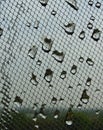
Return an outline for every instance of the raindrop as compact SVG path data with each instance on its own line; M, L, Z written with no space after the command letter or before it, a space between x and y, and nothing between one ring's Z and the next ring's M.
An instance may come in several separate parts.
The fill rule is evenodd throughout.
M87 104L89 101L89 96L87 94L87 90L86 89L84 90L83 91L82 95L80 99L82 102L82 103Z
M33 85L37 86L38 84L38 82L36 78L36 74L35 76L32 72L32 76L30 81Z
M91 16L90 20L94 21L95 19L95 17L93 16Z
M77 3L77 1L75 0L66 0L66 1L73 9L78 10Z
M40 66L42 64L41 60L39 60L35 63Z
M84 60L84 58L82 57L80 57L79 60L82 64Z
M75 65L73 65L70 71L73 75L75 75L77 71L77 66Z
M71 22L72 23L69 23L65 24L63 28L68 35L72 35L74 32L75 28L75 24Z
M91 85L91 81L92 79L88 77L87 82L86 80L86 85L89 86Z
M86 62L89 66L93 66L94 64L95 63L91 60L93 59L87 58Z
M95 6L98 8L102 7L101 6L101 3L99 2L97 2Z
M55 104L57 103L57 98L53 97L52 99L52 103Z
M51 82L53 75L53 71L51 69L47 69L45 73L44 79L48 82Z
M37 19L34 23L34 28L37 29L38 29L39 25L39 21Z
M40 2L42 6L46 6L48 2L48 0L39 0L39 2Z
M55 16L57 12L54 10L52 10L51 14Z
M96 41L98 41L100 39L101 31L97 29L94 29L94 30L91 37L92 38Z
M92 29L93 28L93 24L89 22L87 26L89 28L87 29Z
M56 109L56 111L54 113L54 118L57 119L59 117L60 111Z
M80 35L79 33L79 37L82 41L85 37L85 32L83 31L81 31Z
M60 77L61 79L65 79L66 77L67 72L66 71L62 71Z
M28 56L32 59L34 59L37 53L38 48L35 46L33 46L28 52Z
M100 114L100 110L97 110L96 113L96 115L99 115Z
M93 5L93 0L89 0L88 4L91 6Z
M80 109L82 108L82 105L80 104L79 103L77 107Z
M51 49L53 42L50 37L45 37L42 43L42 48L45 52L49 52Z
M60 52L56 50L54 52L53 50L52 56L55 60L61 63L63 62L64 57L64 53L62 52Z
M0 38L3 34L3 30L4 29L0 28Z
M20 107L22 104L23 100L18 96L16 96L14 102L14 104L18 107Z

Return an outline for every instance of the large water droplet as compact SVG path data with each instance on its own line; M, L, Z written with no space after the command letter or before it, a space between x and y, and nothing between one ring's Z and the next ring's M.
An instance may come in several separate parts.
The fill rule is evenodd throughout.
M45 52L49 52L51 50L53 42L50 37L45 37L42 43L42 48Z
M48 82L51 82L53 75L53 71L51 69L47 69L45 73L44 79Z
M88 4L91 6L92 6L94 2L92 1L94 0L89 0Z
M77 1L75 0L66 0L66 1L73 9L78 10Z
M97 29L94 29L94 30L91 37L92 38L96 41L98 41L99 40L101 35L101 31Z
M36 74L35 76L32 72L32 76L30 81L33 85L37 86L38 84L38 82L36 78Z
M63 62L64 57L64 53L62 52L60 52L56 50L54 52L53 50L52 56L55 60L61 63Z
M87 58L86 62L89 66L93 66L94 64L95 63L91 60L93 59Z
M67 72L66 71L62 71L60 77L61 79L65 79L66 77Z
M4 29L0 28L0 38L3 34L3 30Z
M81 31L80 35L79 33L79 37L82 41L85 37L85 32L83 31Z
M55 104L57 103L57 98L53 97L52 99L52 103Z
M60 111L56 109L56 111L54 113L54 118L57 119L59 117Z
M35 20L34 24L34 28L37 29L38 29L39 25L39 21L37 20Z
M87 26L89 28L87 29L92 29L93 28L93 24L89 22Z
M77 66L75 65L73 65L70 71L73 75L75 75L77 71Z
M97 2L95 6L98 8L102 7L101 6L101 3L99 2Z
M69 23L65 24L63 28L68 35L72 35L74 32L75 28L75 24L71 22L72 23Z
M37 53L38 48L35 46L33 46L28 52L28 56L32 59L34 59Z
M42 6L46 6L48 2L48 0L39 0L39 2L40 2Z
M88 77L87 82L86 80L86 85L89 86L91 85L91 81L92 79Z
M55 16L57 12L54 10L52 10L51 14Z
M89 96L87 94L87 90L86 89L84 90L83 91L82 95L80 99L82 102L82 103L87 104L89 101Z
M84 58L82 57L80 57L79 60L82 64L84 60Z

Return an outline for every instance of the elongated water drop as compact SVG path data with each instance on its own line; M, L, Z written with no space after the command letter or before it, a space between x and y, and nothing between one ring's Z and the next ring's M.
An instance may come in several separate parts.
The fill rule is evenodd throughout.
M76 26L75 23L72 22L70 23L65 24L63 28L68 35L72 35L74 33L75 27Z
M85 37L85 32L83 31L81 31L79 35L79 37L82 41Z
M48 0L39 0L39 2L40 2L42 6L46 6L48 2Z
M0 38L3 34L3 30L0 26Z
M77 1L75 0L66 0L66 1L73 9L78 10Z
M34 59L37 53L38 48L35 46L34 46L31 48L30 49L28 52L28 56L32 59Z
M77 66L75 65L73 65L70 71L73 75L75 75L77 71Z
M60 52L56 50L54 52L53 50L52 56L55 60L61 63L63 62L64 57L64 53L62 52Z
M86 80L86 85L89 86L91 85L91 81L92 79L88 77L87 82Z
M60 112L57 108L56 111L54 113L54 117L56 120L59 116Z
M53 71L51 69L47 69L45 73L44 79L48 82L51 82L53 75Z
M82 95L80 99L82 102L82 103L87 104L89 101L89 97L87 93L87 92L86 88L85 91L84 89Z
M98 41L99 40L101 35L101 31L98 29L94 29L94 30L91 37L93 39L96 41Z
M33 85L37 86L38 84L37 78L36 75L35 76L32 72L32 76L30 81Z
M94 65L94 61L90 58L87 58L86 62L89 66L93 66Z
M61 79L65 79L66 77L67 72L66 71L62 71L60 77Z

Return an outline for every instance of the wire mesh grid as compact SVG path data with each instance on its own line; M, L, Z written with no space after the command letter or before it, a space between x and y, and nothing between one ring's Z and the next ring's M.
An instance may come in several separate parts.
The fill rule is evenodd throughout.
M65 130L69 129L74 130L103 130L103 67L103 32L103 0L78 0L80 1L72 0L35 0L2 0L0 3L0 103L0 124L1 130L29 130L39 129L42 130L46 129L53 130L57 129L60 130Z

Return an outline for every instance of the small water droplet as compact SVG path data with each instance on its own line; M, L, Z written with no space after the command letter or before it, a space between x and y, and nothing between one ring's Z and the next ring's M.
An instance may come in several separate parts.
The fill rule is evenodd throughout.
M37 118L34 117L32 120L35 122L37 121Z
M87 29L92 29L93 28L93 24L89 22L87 26L89 28Z
M78 10L77 1L75 0L66 0L66 1L73 9Z
M82 108L82 105L80 104L79 103L77 107L80 109Z
M37 29L38 29L39 25L39 21L37 20L35 20L34 24L34 28Z
M49 36L47 37L45 37L42 43L42 48L45 52L49 52L51 50L53 42Z
M80 57L79 60L82 64L84 60L84 58L82 57Z
M20 107L22 104L23 100L18 96L16 96L14 102L14 104L18 107Z
M96 110L96 115L99 115L100 114L100 110Z
M75 65L73 65L70 71L73 75L75 75L77 71L77 66Z
M74 87L70 86L69 85L68 89L72 89Z
M33 46L28 52L28 56L32 59L34 59L37 53L38 48L35 46Z
M53 71L51 69L47 69L45 73L44 79L48 82L51 82L53 75Z
M62 52L60 52L56 50L54 52L53 50L52 56L55 60L61 63L63 62L64 57L64 53Z
M96 19L94 18L96 17L92 16L91 15L90 20L94 21Z
M31 23L29 22L27 22L26 26L29 27L31 26Z
M67 72L66 71L62 71L60 77L61 79L65 79L66 77Z
M0 26L0 38L3 34L3 30Z
M62 98L60 98L59 101L62 102L65 100Z
M81 31L79 35L79 37L82 41L85 37L85 32L83 31Z
M91 37L92 38L96 41L98 41L99 40L101 35L101 31L97 29L94 29L94 30Z
M101 6L101 3L99 2L97 2L95 6L98 8L102 7Z
M39 60L35 63L40 66L42 64L41 60Z
M100 92L100 89L96 89L95 92Z
M55 104L57 103L57 98L53 97L52 99L52 103Z
M42 104L40 109L39 116L44 119L48 118L46 117L48 116L46 116L44 111L45 107L46 104Z
M35 76L32 72L32 76L30 81L33 85L37 86L38 84L38 82L36 78L36 74Z
M89 86L91 85L91 81L92 79L88 77L87 82L86 80L86 85Z
M89 66L93 66L94 64L95 63L91 60L93 59L87 58L86 62Z
M52 86L50 83L49 88L53 88L53 84Z
M40 2L42 6L46 6L48 2L48 0L39 0L39 2Z
M35 129L36 128L39 130L39 125L35 125Z
M74 32L76 24L75 26L75 24L71 22L72 23L69 23L65 24L63 28L68 35L72 35Z
M89 101L89 96L87 94L87 90L86 89L84 90L83 91L82 95L80 99L82 102L82 103L87 104Z
M54 113L54 118L57 119L59 117L60 111L56 109L56 111Z
M94 0L89 0L88 4L91 6L92 6L94 2L92 1Z
M55 16L57 12L54 10L52 10L51 14Z

